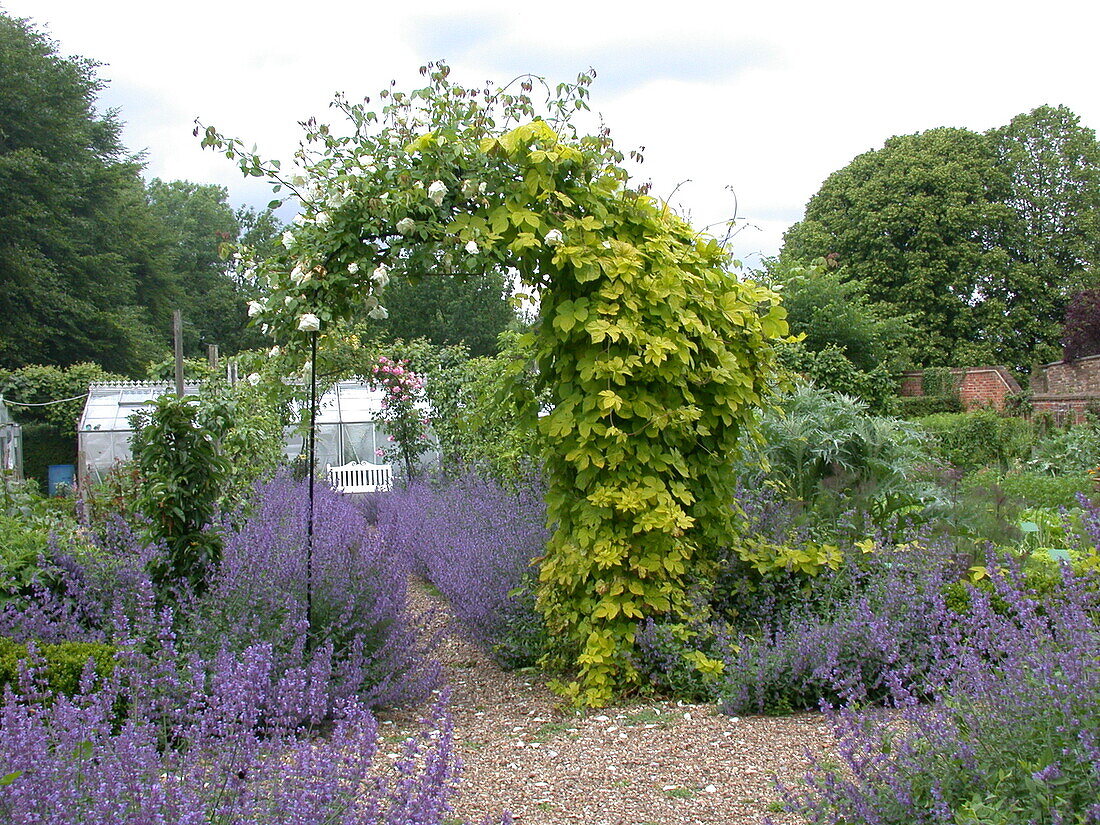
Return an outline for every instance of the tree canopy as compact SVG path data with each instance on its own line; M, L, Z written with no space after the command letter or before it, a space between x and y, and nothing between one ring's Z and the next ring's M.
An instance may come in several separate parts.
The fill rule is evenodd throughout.
M947 127L888 139L882 149L864 153L828 178L807 205L805 217L786 234L782 257L802 261L828 256L843 266L847 277L862 284L871 300L889 305L899 314L911 315L920 335L915 355L920 364L1002 362L1022 373L1035 361L1054 357L1063 312L1070 295L1091 279L1100 254L1100 144L1067 108L1043 106L985 134Z
M64 365L90 359L115 372L135 373L157 353L171 299L171 285L163 264L157 226L147 211L139 163L125 154L114 113L99 114L93 104L101 85L91 61L59 57L56 45L25 22L0 14L0 193L0 273L5 287L0 293L0 365L17 366L34 361Z

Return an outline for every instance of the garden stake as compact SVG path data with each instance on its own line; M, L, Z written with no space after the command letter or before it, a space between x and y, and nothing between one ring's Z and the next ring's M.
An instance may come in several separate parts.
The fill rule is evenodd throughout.
M312 566L314 523L315 463L316 385L317 331L310 332L311 344L310 377L310 419L308 449L308 470L309 496L307 530L306 565L306 588L307 628L306 651L312 652L314 632L312 604Z

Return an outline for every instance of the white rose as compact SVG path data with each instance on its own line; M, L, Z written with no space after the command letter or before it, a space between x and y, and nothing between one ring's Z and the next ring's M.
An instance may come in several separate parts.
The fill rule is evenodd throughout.
M481 194L485 194L486 190L486 184L485 182L481 182L478 187L478 193Z
M325 226L331 223L331 218L328 212L321 211L323 212L318 213L315 219L317 224L320 226Z
M415 225L414 221L410 218L406 217L397 222L396 228L399 233L403 235L408 235L413 229Z
M273 358L279 356L281 352L280 346L273 346L269 351L269 356Z
M479 250L477 243L472 240L467 242L464 248L466 252L472 255L477 254Z
M248 317L255 317L264 311L264 307L259 301L248 301Z
M299 285L299 286L311 280L311 273L300 265L296 265L291 273L291 277L295 284Z
M557 229L551 229L544 237L544 243L548 246L555 247L561 245L563 242L563 235L561 231Z
M388 284L390 279L388 269L384 264L377 267L372 274L372 279L379 288L383 288Z
M288 295L284 299L284 305L289 307L295 300L293 296Z
M427 191L429 197L437 207L441 205L448 188L439 180L434 180L429 186Z
M388 312L386 308L382 306L376 306L368 312L368 317L375 320L385 320L388 316Z
M282 243L285 248L289 249L292 245L294 241L294 237L293 233L289 231L285 231L282 236Z
M468 179L462 182L461 193L464 198L471 198L477 191L477 184L473 181Z
M357 262L353 262L348 265L348 270L349 274L353 275L358 274L359 270L359 266Z
M298 330L305 332L318 332L320 325L320 319L314 314L310 313L306 313L299 317Z
M255 386L259 384L260 380L260 375L254 372L248 375L247 380L250 385Z

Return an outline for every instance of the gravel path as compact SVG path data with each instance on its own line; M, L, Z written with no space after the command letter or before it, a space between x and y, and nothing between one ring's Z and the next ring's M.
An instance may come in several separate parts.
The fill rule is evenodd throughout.
M779 823L797 823L797 818L775 812L774 776L794 783L805 769L807 752L820 753L834 748L829 726L820 714L800 714L781 718L763 717L734 718L718 714L714 707L666 701L634 703L605 710L574 711L548 690L537 672L504 672L475 645L453 630L454 623L446 604L415 581L410 588L410 603L417 612L437 607L436 621L445 633L438 654L450 689L455 741L463 763L461 790L456 805L458 816L474 821L509 810L517 822L558 825L724 825L728 823L761 823L767 815ZM415 730L417 711L385 714L381 717L383 742L395 743Z

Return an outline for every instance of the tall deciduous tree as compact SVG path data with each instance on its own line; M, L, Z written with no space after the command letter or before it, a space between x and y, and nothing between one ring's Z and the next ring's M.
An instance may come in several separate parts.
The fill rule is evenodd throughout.
M957 360L973 341L989 285L1005 278L1012 266L1011 258L999 244L1014 219L1005 202L1011 186L985 136L963 129L943 128L889 139L883 148L857 156L848 166L831 175L808 203L804 219L786 233L783 255L800 261L829 256L845 267L849 277L862 283L870 300L893 306L899 315L908 313L921 333L917 345L917 359L929 364Z
M1036 361L1055 357L1058 325L1073 293L1093 283L1100 258L1100 145L1093 130L1080 125L1080 118L1065 106L1042 106L1012 119L1007 125L988 133L999 161L1010 181L1007 203L1018 217L1012 234L1004 239L1005 248L1019 265L1020 283L1006 284L1005 305L1022 304L1027 310L1017 313L1016 336L1029 335L1021 344L1034 346Z
M386 298L389 317L384 323L384 338L410 340L423 338L436 345L443 346L464 343L473 357L496 354L498 337L515 317L510 301L511 291L502 272L491 271L487 273L440 279L429 287L406 280L396 281L388 288Z
M14 366L36 361L64 365L91 359L116 372L135 373L163 347L172 286L162 258L158 226L148 213L137 161L125 155L114 113L98 114L93 102L103 82L96 77L95 64L85 59L60 57L55 44L25 21L0 15L0 279L0 365Z
M1043 106L983 135L959 129L941 129L889 139L882 149L866 153L828 178L808 204L805 219L787 233L783 256L803 261L831 253L854 279L864 284L871 298L892 304L899 313L911 313L923 336L918 358L925 363L997 361L1026 372L1031 363L1055 357L1063 312L1071 294L1092 282L1100 253L1100 147L1094 134L1068 108Z
M185 350L192 355L202 355L207 344L217 344L227 354L263 344L262 336L247 326L246 301L253 296L254 286L240 279L230 261L221 254L224 246L247 235L252 242L271 245L277 238L279 226L269 211L257 212L244 209L235 212L228 202L228 191L222 186L181 181L166 182L155 178L148 186L150 209L165 233L172 277L176 285L177 306L182 312L184 320Z

